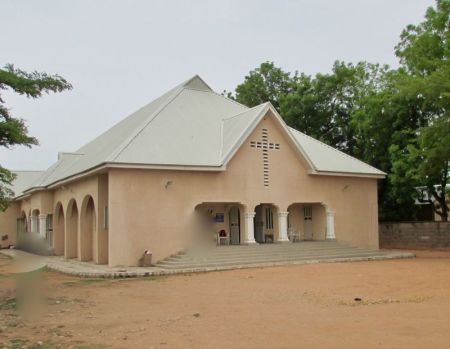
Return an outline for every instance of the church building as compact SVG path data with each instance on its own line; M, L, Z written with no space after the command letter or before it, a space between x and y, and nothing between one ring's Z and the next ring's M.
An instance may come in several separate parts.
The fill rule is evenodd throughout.
M112 266L136 266L146 250L153 252L153 261L159 261L186 249L196 239L199 216L209 222L200 237L208 241L237 245L276 243L303 243L308 240L332 240L364 248L378 249L377 179L384 178L385 173L337 150L287 125L269 102L249 108L214 92L199 76L194 76L129 116L75 152L59 154L57 161L45 171L17 171L18 177L14 184L15 198L11 206L0 215L1 246L13 245L25 234L34 234L46 241L55 255Z

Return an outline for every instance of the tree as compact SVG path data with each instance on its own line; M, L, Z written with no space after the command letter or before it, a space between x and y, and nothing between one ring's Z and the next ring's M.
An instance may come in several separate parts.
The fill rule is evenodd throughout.
M236 87L234 95L228 92L224 91L225 94L239 102L249 107L253 107L262 103L269 102L279 111L279 103L282 96L286 94L291 90L292 82L290 73L285 72L280 68L275 66L273 62L264 62L257 68L249 72L249 74L244 78L244 82L240 84Z
M13 64L8 64L2 69L0 69L0 91L9 89L21 95L24 95L30 98L37 98L41 97L43 93L56 92L60 92L72 88L71 84L59 75L49 75L45 73L36 72L28 73L22 70L14 68ZM23 119L12 116L0 94L0 146L8 148L18 145L23 145L28 147L39 144L37 139L29 135L27 127ZM0 165L0 210L4 211L8 206L14 194L10 188L15 177L13 173Z
M380 210L379 215L381 220L409 220L414 218L417 210L414 199L415 188L418 184L405 176L410 167L405 161L408 147L415 143L418 129L427 125L431 114L422 112L423 100L412 95L399 93L399 81L405 79L406 72L399 70L389 70L383 74L379 88L357 101L358 106L353 113L351 122L354 127L359 158L368 163L388 173L388 178L379 182L379 203Z
M353 156L359 156L360 151L357 150L357 138L355 133L354 126L351 122L353 114L359 106L359 100L376 90L380 83L380 79L389 67L362 62L355 64L336 61L330 74L318 74L314 77L307 76L302 74L293 81L294 89L281 97L281 114L289 125L306 133Z
M400 42L395 49L407 74L404 79L399 80L398 87L400 96L420 101L420 111L422 115L426 116L427 124L417 130L415 141L408 146L404 155L398 159L397 164L408 167L405 177L415 184L426 188L428 201L433 204L434 210L444 221L448 220L449 210L448 197L450 150L450 1L438 0L435 8L431 7L426 12L425 20L418 25L409 25L402 33ZM423 197L419 192L418 199L423 201ZM394 171L394 178L398 177Z

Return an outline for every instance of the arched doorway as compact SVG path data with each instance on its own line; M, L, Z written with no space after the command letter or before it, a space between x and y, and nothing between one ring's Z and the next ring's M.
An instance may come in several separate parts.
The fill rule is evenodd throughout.
M39 209L33 209L31 213L31 232L34 233L38 234L40 233L40 229L39 218L40 213Z
M238 206L234 206L230 208L229 213L229 222L230 240L230 244L235 245L239 245L240 243L240 211Z
M76 258L78 255L78 209L75 199L70 199L66 212L66 223L65 246L65 258Z
M254 229L254 233L255 241L259 243L271 243L277 241L278 224L277 217L277 207L272 204L260 204L255 207Z
M54 251L55 255L64 255L65 239L65 221L63 207L59 201L56 206L55 211L53 218L54 222L53 223L53 233L54 231L53 239Z
M17 220L17 240L20 241L25 235L28 231L27 222L27 217L25 212L23 211L22 211L20 216Z
M89 195L84 198L81 209L80 222L80 259L83 261L89 261L93 260L94 238L94 232L96 228L95 209L93 198Z
M293 203L288 208L289 215L288 218L288 227L289 235L294 236L298 236L298 239L303 241L322 240L326 240L326 231L327 227L326 218L326 211L325 207L322 203L314 202L309 203Z
M230 244L239 245L244 238L243 234L244 229L241 225L241 213L244 207L238 202L203 202L195 206L195 213L190 230L194 232L191 236L193 245L211 244L226 245ZM222 236L218 237L220 233Z

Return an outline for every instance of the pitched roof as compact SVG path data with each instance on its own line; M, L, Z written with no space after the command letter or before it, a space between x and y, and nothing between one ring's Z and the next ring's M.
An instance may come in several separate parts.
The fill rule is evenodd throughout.
M308 156L317 172L350 174L371 175L380 175L384 177L385 173L349 155L311 137L293 128L289 127L289 129L300 146Z
M104 165L117 165L187 167L220 168L226 164L242 142L252 130L263 115L270 109L276 115L284 129L295 141L301 153L311 165L313 172L337 172L345 174L355 174L383 176L382 172L299 132L288 128L270 104L265 103L253 108L249 108L214 92L200 77L196 75L140 109L73 153L61 153L57 162L44 172L32 185L30 189L46 187L73 176L81 174Z
M15 180L12 182L12 186L10 186L10 189L14 192L14 196L15 198L19 197L23 195L25 190L31 186L43 173L45 171L12 171L16 176Z

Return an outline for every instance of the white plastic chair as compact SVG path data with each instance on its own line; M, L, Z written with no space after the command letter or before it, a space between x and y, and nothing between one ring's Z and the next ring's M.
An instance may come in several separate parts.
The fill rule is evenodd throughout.
M288 237L291 242L296 242L300 241L300 233L293 228L291 227L292 228L288 228Z
M230 244L230 239L229 234L224 230L222 230L217 233L217 245L219 246L223 244L228 245Z

